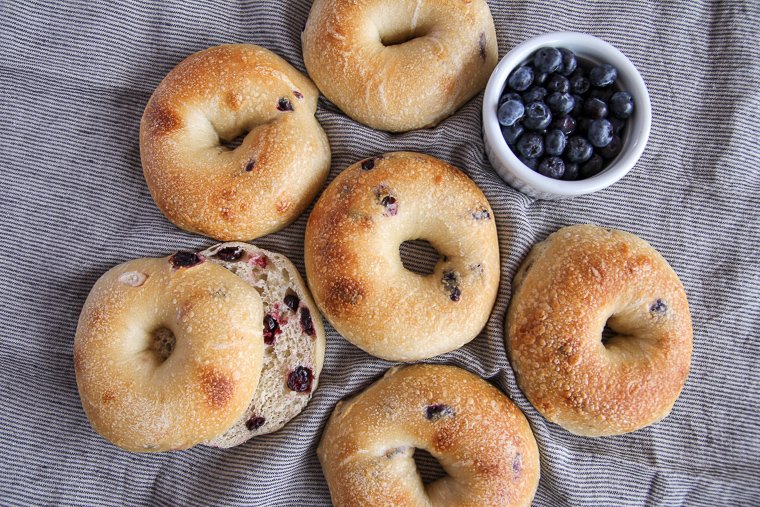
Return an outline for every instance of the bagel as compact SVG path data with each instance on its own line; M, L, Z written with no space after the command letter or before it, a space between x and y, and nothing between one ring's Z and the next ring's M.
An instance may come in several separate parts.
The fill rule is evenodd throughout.
M473 374L452 366L418 364L389 370L383 378L350 400L338 403L325 427L317 452L335 506L420 506L447 507L530 506L539 480L539 455L536 442L527 420L519 409L497 389ZM413 456L415 448L424 449L439 461L447 476L425 485L418 474Z
M342 172L326 189L316 204L308 220L304 246L307 278L317 305L339 333L349 341L372 355L392 361L410 361L427 358L453 350L472 340L484 327L496 298L500 273L497 233L492 211L486 198L473 181L455 167L428 155L406 152L395 152L357 162ZM432 274L424 276L405 270L398 250L403 241L425 239L441 254Z
M148 102L142 118L140 132L140 152L146 182L159 209L178 227L222 240L249 240L279 230L293 221L306 209L326 180L330 162L330 151L327 137L315 117L318 93L313 83L274 53L254 45L237 44L212 47L190 56L174 68L161 82ZM223 144L232 142L242 134L246 134L240 145L233 149Z
M577 225L561 229L533 247L513 279L513 294L506 321L506 344L519 386L529 400L544 417L573 433L585 436L617 435L637 430L662 419L670 412L685 383L690 366L692 347L692 324L686 296L679 278L661 255L645 241L629 233L588 225ZM605 324L614 334L606 339Z
M497 38L492 16L485 0L438 0L431 2L404 0L315 0L302 35L304 61L309 74L324 95L350 117L359 122L377 129L398 132L433 126L453 113L468 100L483 89L498 60Z
M253 437L277 431L305 408L317 386L325 351L325 334L320 314L297 269L285 256L244 243L222 243L200 253L210 261L219 264L243 279L257 290L261 296L264 310L263 325L264 354L261 377L248 407L235 424L222 435L205 444L216 447L230 447L238 445Z
M97 432L118 446L135 452L153 452L184 449L219 436L238 419L247 406L257 385L262 367L263 343L261 322L263 315L261 299L256 290L238 277L192 253L180 252L168 258L133 260L112 268L96 282L85 302L75 335L73 357L77 383L84 411Z

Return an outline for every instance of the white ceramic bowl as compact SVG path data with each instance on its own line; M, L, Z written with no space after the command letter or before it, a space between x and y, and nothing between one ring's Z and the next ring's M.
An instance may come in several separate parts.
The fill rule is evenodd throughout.
M540 199L562 199L590 193L608 187L620 179L631 170L643 152L649 136L651 125L651 104L646 86L640 74L628 58L607 42L590 35L572 32L554 32L532 38L518 45L503 58L492 73L485 91L483 103L483 135L487 154L495 170L508 184L526 194ZM632 94L635 105L634 114L630 117L622 138L623 148L617 157L600 173L590 178L574 181L555 180L532 170L521 162L508 146L502 135L500 125L497 119L497 104L511 72L530 57L541 47L568 48L582 60L595 63L610 63L618 69L618 87Z

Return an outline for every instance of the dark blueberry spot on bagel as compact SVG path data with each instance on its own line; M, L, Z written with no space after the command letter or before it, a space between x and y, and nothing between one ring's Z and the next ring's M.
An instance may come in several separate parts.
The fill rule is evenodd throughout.
M442 283L445 289L449 292L449 296L452 301L459 301L461 296L461 291L459 288L459 278L458 274L454 271L447 270L449 271L444 271L442 278Z
M425 416L428 420L432 421L436 421L442 418L454 416L455 412L453 408L447 405L443 404L433 404L425 407Z
M272 315L268 314L264 316L263 323L264 326L263 331L264 341L266 345L271 345L275 342L276 335L282 333L278 322Z
M386 207L396 203L396 201L395 197L391 196L386 196L381 200L381 204Z
M657 299L654 304L650 307L650 312L654 313L658 313L661 314L666 312L667 310L667 304L661 299Z
M461 293L460 288L456 287L454 288L453 288L450 294L450 299L455 302L459 301L461 297Z
M490 218L490 214L488 210L484 208L480 208L482 209L477 210L472 213L472 217L476 220L489 220Z
M278 100L277 107L278 110L283 112L292 111L294 110L293 106L289 99L285 97L283 97Z
M310 312L308 308L305 307L301 309L300 320L303 330L307 335L312 336L315 334L312 318Z
M245 422L245 426L249 431L253 431L263 426L265 422L265 418L260 416L254 416Z
M284 302L287 307L292 311L296 311L300 303L300 300L297 295L293 294L287 294L284 298Z
M251 172L255 167L256 162L254 161L256 160L250 160L245 167L245 171L247 172Z
M368 171L373 169L375 166L375 158L371 158L364 160L361 165L362 170Z
M443 258L443 262L447 262L449 261L449 257L444 255Z
M297 90L294 90L293 93L296 98L300 100L304 97L302 93Z
M243 254L243 250L238 247L231 246L221 249L216 253L216 257L224 261L229 262L236 261L241 258Z
M486 58L486 37L484 32L481 32L481 33L479 37L479 52L480 56L484 61Z
M517 453L513 459L512 465L512 469L513 473L518 474L521 472L522 468L522 458L520 453Z
M298 366L289 373L287 383L288 388L293 391L301 393L307 393L311 391L313 376L312 369L302 366Z
M170 261L174 268L185 268L192 267L204 261L203 257L193 252L179 251L170 257Z

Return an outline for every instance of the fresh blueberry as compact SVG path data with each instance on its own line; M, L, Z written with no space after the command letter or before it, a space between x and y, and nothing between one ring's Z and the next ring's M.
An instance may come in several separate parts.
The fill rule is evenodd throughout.
M584 102L584 112L589 115L593 119L601 119L607 117L608 109L606 103L597 98L593 98Z
M549 78L546 84L546 88L549 93L556 92L565 93L569 92L570 88L569 80L565 76L558 74L552 74Z
M562 131L564 134L568 135L575 131L577 125L576 121L573 117L569 115L565 115L554 119L551 125L551 129Z
M525 110L523 103L517 100L508 100L499 107L497 113L497 117L500 124L504 126L510 126L514 124L523 117Z
M587 134L588 139L596 148L602 148L606 146L611 142L613 133L613 128L610 122L605 119L598 119L592 121Z
M590 159L593 154L593 146L583 137L575 135L570 137L567 143L566 154L567 159L571 162L581 163Z
M560 130L551 130L545 137L545 152L549 155L553 157L561 156L566 147L567 139L565 133Z
M610 99L609 104L610 109L613 115L621 119L626 119L632 115L634 108L634 102L630 93L624 91L620 91L614 93Z
M593 176L597 174L602 170L604 163L603 158L598 154L593 154L589 160L580 166L579 173L580 178L584 179Z
M525 108L525 113L523 122L524 128L535 130L544 129L551 123L552 117L551 113L547 105L542 102L535 102L528 104Z
M608 102L614 92L612 86L607 88L592 88L588 93L588 99L598 98L599 99L606 103Z
M536 158L526 158L520 155L518 155L518 159L525 165L531 169L533 170L537 170L539 164L539 160Z
M558 49L549 47L545 47L538 50L535 54L533 63L537 71L551 73L559 69L562 64L562 55Z
M550 110L554 115L563 116L571 112L575 106L575 99L568 93L553 92L549 95L546 102Z
M526 158L537 158L543 155L544 149L543 136L534 132L529 132L520 137L516 144L517 149L519 154Z
M545 87L539 86L534 86L522 94L522 99L525 104L538 101L543 101L548 93Z
M561 75L567 76L571 75L575 71L577 67L577 60L575 54L571 51L565 48L560 48L560 52L562 56L562 63L561 67L558 71Z
M540 85L538 86L544 85L547 79L548 79L549 73L545 72L537 72L539 73L535 73L534 82L535 85Z
M555 179L560 179L563 177L565 170L565 165L563 160L558 157L547 157L540 162L537 172L545 176Z
M590 84L589 80L585 76L581 75L576 75L570 78L569 82L571 90L574 94L581 94L585 93L589 90Z
M510 88L516 91L522 91L527 90L533 82L534 76L533 68L529 66L523 66L518 68L509 76L508 81Z
M575 101L575 106L571 112L572 115L576 118L581 115L585 104L585 99L581 95L577 94L572 94Z
M598 151L604 159L609 160L614 159L620 152L622 148L622 141L620 137L616 135L613 135L611 141L608 145Z
M521 95L519 93L513 92L506 92L500 97L498 105L499 107L503 104L509 100L516 100L521 101L522 99Z
M505 140L509 146L513 146L519 138L525 131L523 127L519 122L514 125L505 127L503 125L501 128L502 134Z
M613 129L613 133L616 135L620 135L624 128L626 124L625 120L613 116L608 119L612 125Z
M562 179L568 181L573 181L578 179L579 167L577 163L571 162L565 162L565 171Z
M617 70L612 64L602 64L592 68L589 75L591 84L597 87L606 87L612 84L617 78Z

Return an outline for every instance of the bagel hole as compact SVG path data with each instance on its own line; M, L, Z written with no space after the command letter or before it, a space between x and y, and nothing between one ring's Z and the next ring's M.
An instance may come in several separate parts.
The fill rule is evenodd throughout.
M433 273L436 265L442 256L428 241L422 240L412 240L403 242L399 248L399 252L402 264L405 269L419 275L426 276Z
M165 327L162 327L153 332L153 340L150 348L156 355L159 359L160 364L166 361L173 351L176 343L176 338L173 332L169 329Z
M415 461L416 467L421 477L424 484L427 485L447 475L445 471L438 460L428 452L423 449L416 448L413 457Z
M414 30L405 30L407 29L389 31L380 34L380 40L383 46L387 47L400 45L426 35L426 31L422 29L418 28Z

